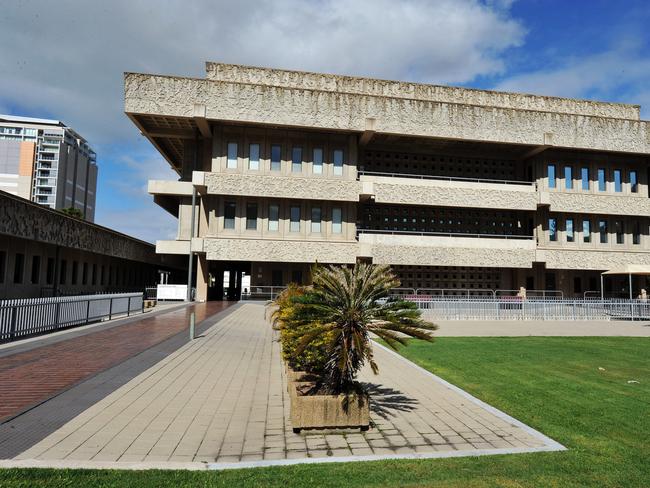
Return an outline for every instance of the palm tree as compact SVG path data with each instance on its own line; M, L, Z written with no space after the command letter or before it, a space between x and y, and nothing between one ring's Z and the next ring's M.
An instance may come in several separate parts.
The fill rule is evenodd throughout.
M346 393L357 389L356 376L367 360L375 374L379 371L373 357L371 334L375 334L394 349L407 343L407 337L413 337L428 341L433 341L432 331L437 329L436 325L422 319L415 303L390 297L390 289L397 287L399 283L389 266L373 265L358 262L354 267L338 266L316 266L312 273L313 286L302 293L293 293L288 301L292 304L280 312L282 327L303 328L304 332L294 352L301 355L315 343L321 344L326 341L327 355L318 389L321 393L335 394Z

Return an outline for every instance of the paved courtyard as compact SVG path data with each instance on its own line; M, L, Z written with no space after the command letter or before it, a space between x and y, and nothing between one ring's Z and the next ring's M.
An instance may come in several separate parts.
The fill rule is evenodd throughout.
M246 303L233 308L197 339L171 351L150 367L136 375L39 441L12 456L16 460L59 466L66 465L100 466L110 462L113 467L154 466L197 467L198 463L214 467L254 465L303 460L367 459L380 457L468 455L562 449L559 444L478 400L384 348L377 346L375 356L380 368L379 376L364 370L361 378L371 390L372 428L364 434L355 429L344 432L305 431L296 435L291 429L286 381L274 332L266 321L264 305L257 303Z

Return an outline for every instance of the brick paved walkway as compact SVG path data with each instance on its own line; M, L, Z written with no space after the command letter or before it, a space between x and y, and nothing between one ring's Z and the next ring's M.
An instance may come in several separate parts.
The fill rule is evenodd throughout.
M26 351L0 357L0 423L82 381L96 374L120 363L176 334L187 327L191 311L195 311L197 323L233 304L228 302L210 302L206 304L199 304L152 316L145 315L140 319L104 330L96 327L92 333Z
M446 456L562 449L558 444L504 414L495 410L391 352L376 346L375 356L381 372L377 377L365 369L362 375L371 390L372 428L366 433L353 430L342 433L311 431L294 434L291 429L286 381L280 358L279 344L273 340L274 333L264 318L264 306L249 302L234 310L196 340L181 347L104 398L35 445L16 456L17 460L33 459L54 462L118 462L113 467L135 462L210 463L260 463L281 460L359 456Z

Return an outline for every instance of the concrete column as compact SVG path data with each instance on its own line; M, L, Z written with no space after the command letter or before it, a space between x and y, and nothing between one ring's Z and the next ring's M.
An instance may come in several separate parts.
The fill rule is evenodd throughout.
M208 261L205 253L196 254L197 258L196 290L196 301L201 302L207 301L208 297Z

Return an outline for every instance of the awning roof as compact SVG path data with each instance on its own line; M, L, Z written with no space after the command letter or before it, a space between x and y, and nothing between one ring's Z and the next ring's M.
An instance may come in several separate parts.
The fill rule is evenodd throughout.
M650 265L626 265L621 267L606 271L601 274L605 275L650 275Z

